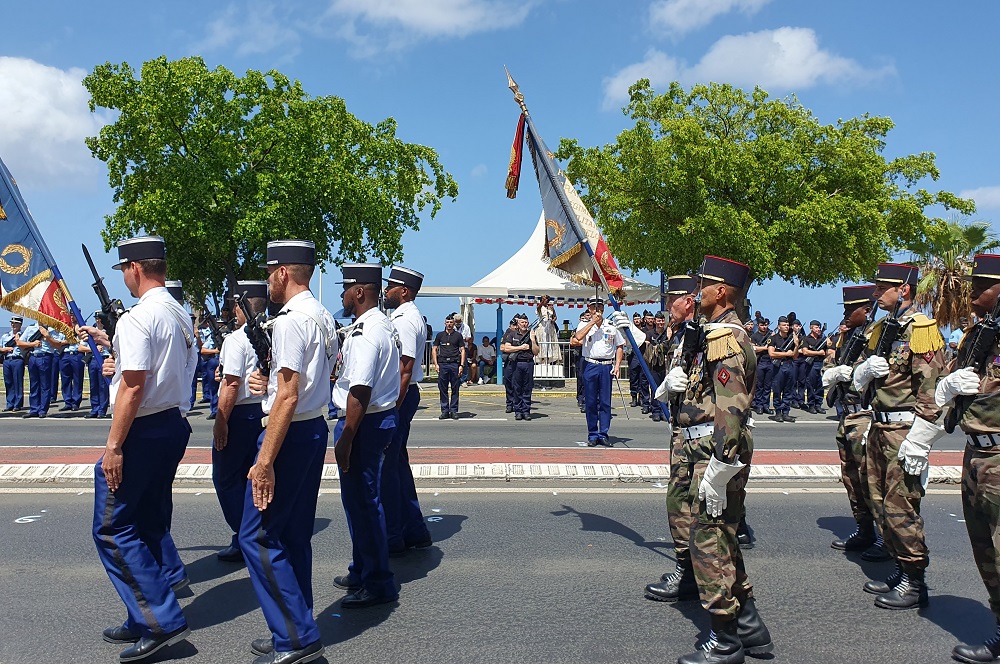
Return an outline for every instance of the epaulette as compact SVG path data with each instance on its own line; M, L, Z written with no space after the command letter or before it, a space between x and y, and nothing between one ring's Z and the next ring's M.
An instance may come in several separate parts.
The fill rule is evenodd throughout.
M357 323L351 336L363 336L363 322Z
M910 350L914 353L921 355L938 351L944 347L944 340L936 324L936 320L929 318L924 314L918 313L913 318L911 323Z
M881 335L881 329L884 322L884 318L871 325L868 347L868 349L874 351L876 348Z
M706 336L707 341L706 360L713 362L728 358L743 353L742 348L736 339L732 328L723 327L709 331Z

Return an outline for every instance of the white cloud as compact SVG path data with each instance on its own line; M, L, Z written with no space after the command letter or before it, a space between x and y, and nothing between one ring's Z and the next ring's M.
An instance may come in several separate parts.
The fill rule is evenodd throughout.
M470 173L471 177L475 178L479 178L484 176L488 173L488 169L486 164L480 163L473 168Z
M234 48L237 55L244 56L284 50L284 57L292 57L300 51L299 26L288 7L265 2L252 2L245 6L230 5L220 14L208 24L205 37L191 48L194 52L211 51L226 48Z
M648 77L655 88L664 88L670 81L677 80L684 84L716 82L748 87L759 86L770 91L792 91L822 84L854 85L865 84L894 75L895 69L892 64L869 70L853 60L822 49L814 30L806 28L783 27L777 29L723 37L713 44L699 62L690 66L654 49L647 52L645 60L624 68L604 81L604 109L613 108L628 102L627 88L640 77Z
M4 111L0 116L0 154L16 179L37 189L52 189L68 186L89 186L100 173L100 163L92 157L84 142L85 137L96 135L107 119L106 115L90 113L88 106L89 95L81 83L86 72L78 67L64 70L44 65L29 59L12 57L0 57L0 99L4 99Z
M1000 186L987 186L971 189L963 190L958 195L962 198L970 198L975 201L977 209L1000 209Z
M718 16L736 10L747 15L753 15L772 0L656 0L650 4L650 24L654 30L674 36L679 36L706 25Z

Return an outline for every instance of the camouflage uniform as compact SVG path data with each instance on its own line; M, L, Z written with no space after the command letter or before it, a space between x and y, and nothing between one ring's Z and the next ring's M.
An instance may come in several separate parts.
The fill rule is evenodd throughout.
M876 516L888 551L905 568L922 571L928 566L928 553L924 535L923 520L919 513L921 500L925 493L921 478L905 473L901 462L897 457L900 446L910 429L912 421L885 423L879 421L881 415L907 411L933 424L942 412L933 400L936 382L944 367L944 342L933 320L911 308L900 315L900 323L908 323L888 358L890 374L874 381L877 388L872 404L875 420L867 445L867 457L869 490ZM930 326L935 333L932 343L910 344L915 330L921 329L926 337ZM876 344L881 330L881 322L875 324L869 349Z
M697 493L691 494L691 456L681 428L673 426L670 459L670 476L666 496L666 505L669 529L674 545L675 556L679 565L686 565L690 563L690 551L689 546L691 529L694 519L693 506L696 501ZM673 335L667 354L669 364L668 371L678 365L683 337L683 323L677 333ZM694 460L705 463L709 458L695 449Z

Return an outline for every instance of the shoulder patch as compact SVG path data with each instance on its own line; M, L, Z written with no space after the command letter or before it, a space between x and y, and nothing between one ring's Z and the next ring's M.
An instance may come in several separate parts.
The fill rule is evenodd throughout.
M720 367L718 372L717 377L720 383L725 387L732 376L730 374L725 367Z

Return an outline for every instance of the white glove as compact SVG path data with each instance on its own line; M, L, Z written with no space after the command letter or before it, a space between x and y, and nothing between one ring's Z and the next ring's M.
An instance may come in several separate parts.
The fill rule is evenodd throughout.
M822 376L822 385L824 389L828 388L838 382L846 382L850 381L853 370L852 366L844 365L839 365L826 370Z
M957 395L974 395L979 393L980 378L971 368L962 368L941 379L935 391L935 403L940 407L944 407L953 401Z
M682 367L675 367L667 373L664 381L667 391L675 393L683 393L687 391L689 380L688 375Z
M863 392L871 381L876 378L881 378L889 375L889 368L887 360L879 356L872 356L857 366L853 373L853 382L855 387L858 392Z
M707 469L699 486L698 500L706 500L706 510L709 516L714 517L721 515L727 504L727 498L726 487L729 481L746 466L738 461L731 465L721 462L712 454Z
M944 430L942 426L927 421L920 417L916 417L910 429L900 447L897 457L903 464L904 472L910 475L920 475L928 469L928 456L934 442L944 435Z
M631 326L631 321L625 313L619 311L615 311L609 316L609 320L614 326L620 330L625 330Z

